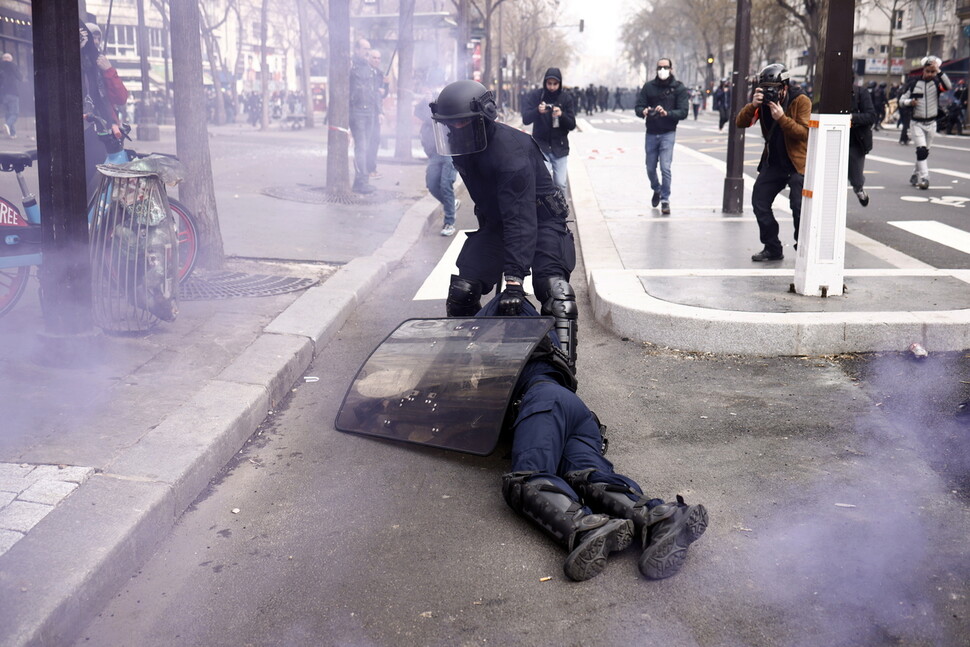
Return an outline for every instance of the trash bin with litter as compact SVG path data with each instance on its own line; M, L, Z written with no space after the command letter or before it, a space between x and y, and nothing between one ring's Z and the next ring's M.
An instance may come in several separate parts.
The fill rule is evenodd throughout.
M176 223L169 206L165 186L177 182L183 174L178 160L160 156L150 156L121 165L100 165L101 184L93 207L93 220L91 232L92 288L94 317L98 326L109 332L135 332L148 330L160 320L174 321L178 312L178 252Z

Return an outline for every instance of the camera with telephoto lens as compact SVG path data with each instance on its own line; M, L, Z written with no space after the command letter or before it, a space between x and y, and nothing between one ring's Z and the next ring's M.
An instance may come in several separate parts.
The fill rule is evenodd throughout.
M766 104L771 102L778 103L780 98L779 93L779 88L776 86L764 86L760 87L762 93L763 101Z

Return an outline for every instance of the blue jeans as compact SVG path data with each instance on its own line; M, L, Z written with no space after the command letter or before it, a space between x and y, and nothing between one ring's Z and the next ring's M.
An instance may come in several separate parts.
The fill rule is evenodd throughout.
M545 160L547 169L552 177L555 184L561 191L565 191L567 183L568 156L557 157L549 153L544 152L543 156Z
M375 117L371 115L351 113L349 121L350 128L354 143L354 157L353 161L355 173L354 186L369 185L369 178L368 157L372 138L374 133L373 124Z
M665 202L669 201L671 186L671 167L676 131L659 134L647 133L645 142L646 162L647 173L651 188L655 192L659 191L661 201ZM662 182L658 179L656 168L659 160Z
M443 204L444 225L453 225L455 221L455 195L453 186L457 173L451 157L432 153L429 159L426 169L426 186L433 197Z
M13 94L4 94L2 98L2 103L4 110L4 119L9 129L12 136L16 134L15 124L19 116L19 95Z

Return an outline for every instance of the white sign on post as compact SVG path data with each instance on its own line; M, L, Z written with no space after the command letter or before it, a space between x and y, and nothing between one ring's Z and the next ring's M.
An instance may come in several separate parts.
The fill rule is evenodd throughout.
M824 297L843 294L849 133L852 118L846 114L813 114L811 118L795 271L795 290L798 294Z

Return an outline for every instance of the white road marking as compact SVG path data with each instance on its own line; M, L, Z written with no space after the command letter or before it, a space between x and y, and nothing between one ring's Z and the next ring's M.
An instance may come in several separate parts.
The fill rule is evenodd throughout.
M446 300L448 293L451 275L459 273L456 263L462 247L466 239L465 233L472 230L458 230L454 236L450 245L425 280L412 299L413 301L428 300ZM533 294L531 277L526 277L522 287L527 294Z
M936 221L889 221L889 224L897 227L916 235L968 254L970 254L970 232L965 231Z

